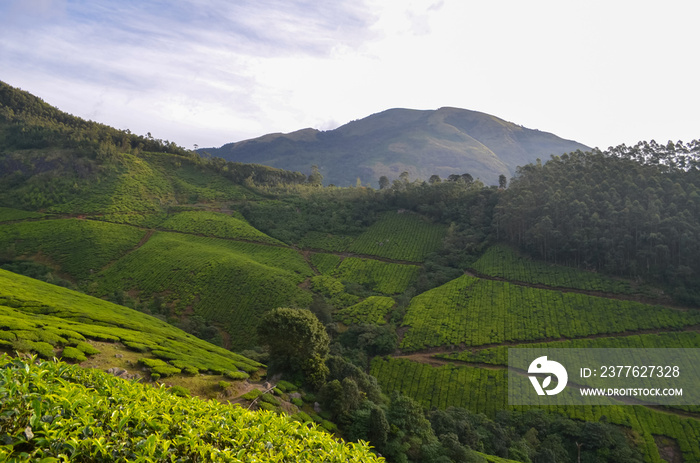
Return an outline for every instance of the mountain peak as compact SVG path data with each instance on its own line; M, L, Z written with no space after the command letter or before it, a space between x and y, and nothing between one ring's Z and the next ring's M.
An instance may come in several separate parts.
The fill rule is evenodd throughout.
M358 176L364 184L375 184L381 175L396 179L401 172L407 171L412 178L428 179L433 173L445 178L450 175L468 173L488 184L497 184L499 175L513 176L517 167L541 159L577 150L589 150L587 146L573 141L565 140L550 133L525 128L486 113L453 107L442 107L436 110L420 110L401 108L392 108L343 125L333 130L323 132L313 129L305 129L285 134L270 134L254 139L225 145L217 149L206 149L212 154L235 162L252 162L290 170L309 172L311 165L318 165L327 183L345 186L355 184Z

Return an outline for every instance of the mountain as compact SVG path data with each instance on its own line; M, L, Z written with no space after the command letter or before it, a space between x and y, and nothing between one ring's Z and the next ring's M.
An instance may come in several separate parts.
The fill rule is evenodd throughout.
M195 395L286 414L351 440L367 441L390 462L456 461L577 461L632 463L670 461L700 462L698 409L694 406L553 406L516 409L508 405L508 351L512 348L700 348L700 247L694 237L700 235L700 141L662 145L647 143L602 152L572 153L522 168L505 189L485 187L479 182L394 182L390 188L325 188L306 181L306 174L200 156L175 145L70 116L30 95L0 83L0 351L29 353L142 377L143 382L174 385L157 391L69 365L0 358L0 409L12 411L0 423L0 461L30 458L115 461L218 458L234 448L238 459L258 458L254 450L296 452L298 462L319 459L311 427L246 413L232 426L230 408L207 402L171 400L170 395ZM462 142L469 120L485 134L511 131L500 143L478 139L494 153L506 145L531 146L526 140L544 135L469 111L444 109L431 112L392 110L327 133L308 130L288 135L270 135L264 143L315 144L335 136L368 148L392 140L406 144L430 133L432 145ZM266 351L270 335L256 336L260 324L280 321L278 308L309 309L326 328L326 347L317 324L307 326L319 345L300 368L285 361L284 353ZM328 461L369 461L367 457L334 446ZM288 342L291 353L303 353L305 343ZM254 434L261 428L279 430L279 436ZM293 328L277 334L298 339Z
M231 161L257 163L294 171L309 172L312 165L318 165L326 183L341 186L355 185L358 176L363 183L375 184L381 175L395 180L404 171L409 172L411 178L427 179L435 173L444 179L450 175L468 173L488 184L497 184L499 175L513 176L517 167L533 162L538 158L545 160L551 156L590 148L574 141L565 140L550 133L525 128L484 113L457 108L446 107L434 110L390 109L344 125L334 130L322 131L309 128L286 134L276 133L257 138L201 150Z

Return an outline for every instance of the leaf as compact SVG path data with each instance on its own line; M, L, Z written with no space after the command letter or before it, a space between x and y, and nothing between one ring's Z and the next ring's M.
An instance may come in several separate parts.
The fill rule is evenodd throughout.
M552 377L550 376L549 376L543 381L542 386L542 388L545 389L548 387L551 382Z

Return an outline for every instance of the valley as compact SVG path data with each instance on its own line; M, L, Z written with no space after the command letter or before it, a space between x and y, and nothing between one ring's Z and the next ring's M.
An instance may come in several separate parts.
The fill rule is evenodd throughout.
M700 348L700 248L694 239L700 228L700 144L644 144L607 151L571 152L519 168L508 185L490 186L465 176L429 181L398 177L386 188L321 186L312 175L200 156L168 143L74 119L20 91L5 87L0 123L0 350L23 358L3 357L0 369L7 379L31 370L19 388L45 388L59 404L66 393L78 394L95 407L82 414L96 434L80 452L97 456L109 433L89 420L105 413L86 384L94 384L97 395L118 389L134 418L120 417L119 441L155 462L169 459L168 445L184 456L200 452L231 452L227 458L254 457L268 451L307 462L327 448L329 461L351 461L510 462L571 461L580 449L583 461L637 462L700 461L700 409L696 406L509 406L507 386L507 350L528 347L605 348ZM0 416L17 416L0 422L0 455L25 453L53 458L62 452L53 442L77 440L79 435L39 410L32 400L14 402L0 394ZM269 426L283 437L212 437L203 451L193 436L208 432L212 422L244 423L232 436ZM142 418L165 407L195 416L181 436L165 422ZM115 368L138 374L143 385L77 367ZM299 320L271 320L278 308L291 308L314 322L298 328ZM289 335L289 357L280 356L271 345ZM372 127L359 120L344 129L359 137ZM468 124L465 114L453 112L441 119ZM274 321L287 328L271 335L262 328ZM426 116L399 112L395 124ZM190 394L219 401L184 401ZM335 438L370 443L347 446ZM307 446L285 454L285 445ZM264 438L271 446L246 444ZM50 362L55 357L76 365Z

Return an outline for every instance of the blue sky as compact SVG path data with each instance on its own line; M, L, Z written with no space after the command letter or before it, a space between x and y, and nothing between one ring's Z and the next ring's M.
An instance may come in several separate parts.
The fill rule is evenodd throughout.
M0 80L28 91L69 113L142 134L149 133L185 146L216 146L273 132L287 132L307 127L326 129L393 107L424 109L452 106L486 112L512 122L599 147L655 139L660 142L700 138L700 87L697 83L697 54L696 19L700 10L696 1L558 0L387 0L320 1L126 0L0 0Z

